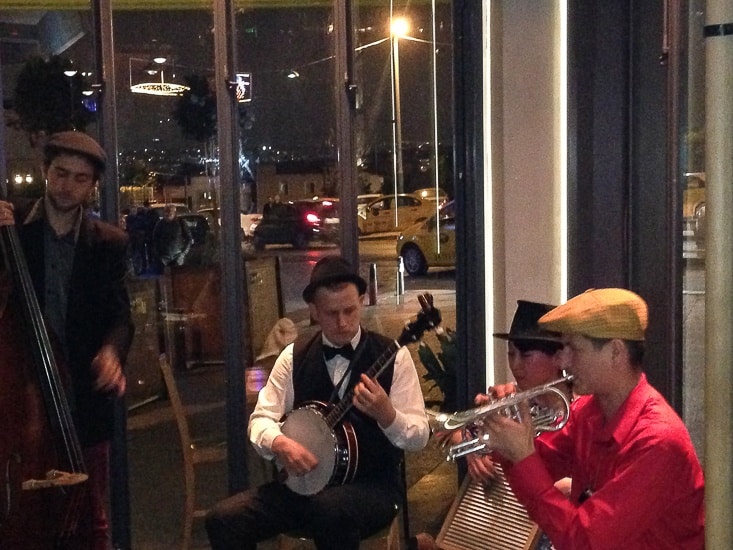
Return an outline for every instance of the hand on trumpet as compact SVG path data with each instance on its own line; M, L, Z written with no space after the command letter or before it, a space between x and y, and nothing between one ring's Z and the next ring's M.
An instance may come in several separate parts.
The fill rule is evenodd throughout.
M491 457L488 453L471 453L465 455L468 472L472 479L484 485L489 483L496 477L496 467ZM508 383L495 386L490 386L486 394L478 394L474 399L474 405L479 406L486 405L492 401L516 393L516 385L512 383ZM457 444L461 443L463 436L462 431L455 431L452 437L452 443Z
M534 440L536 433L532 420L529 403L521 400L517 405L518 413L514 418L499 414L487 415L483 420L483 428L489 433L492 450L499 452L506 458L516 463L534 453Z
M484 485L488 485L496 476L496 468L490 455L481 453L472 453L465 455L467 468L468 472L472 479ZM462 432L458 431L453 433L451 440L452 445L456 445L461 443L463 439Z

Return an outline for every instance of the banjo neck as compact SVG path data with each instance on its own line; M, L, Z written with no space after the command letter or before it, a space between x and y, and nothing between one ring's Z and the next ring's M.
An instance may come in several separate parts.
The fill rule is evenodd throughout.
M349 389L342 398L329 412L325 417L325 421L331 430L336 426L353 406L354 390L355 386ZM392 359L395 357L401 346L398 341L392 341L385 350L365 373L368 377L374 380L386 369Z

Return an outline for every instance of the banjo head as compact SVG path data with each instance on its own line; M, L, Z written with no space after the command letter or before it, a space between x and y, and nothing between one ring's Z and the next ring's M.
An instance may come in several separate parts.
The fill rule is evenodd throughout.
M287 417L282 427L283 434L293 439L305 447L317 457L318 463L315 469L302 476L288 476L285 483L290 489L299 494L304 495L316 494L326 487L334 474L338 442L334 433L327 424L322 413L311 407L303 407L292 411Z

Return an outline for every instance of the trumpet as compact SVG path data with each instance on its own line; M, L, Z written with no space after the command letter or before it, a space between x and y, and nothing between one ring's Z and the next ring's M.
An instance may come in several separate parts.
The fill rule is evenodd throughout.
M526 401L530 402L530 414L536 434L561 430L566 425L570 415L570 400L563 390L556 387L562 384L570 383L573 379L572 374L542 385L495 400L488 404L464 411L445 413L430 411L432 433L441 443L441 448L445 448L456 431L462 430L462 442L448 447L446 459L450 461L474 452L489 452L489 434L484 428L484 419L491 414L501 414L521 422L519 404ZM531 401L542 395L556 396L559 407L545 406Z

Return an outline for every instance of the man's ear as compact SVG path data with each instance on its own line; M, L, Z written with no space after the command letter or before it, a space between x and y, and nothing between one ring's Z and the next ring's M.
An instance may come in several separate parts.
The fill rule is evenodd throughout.
M309 310L311 319L318 324L321 324L319 323L318 314L318 310L313 302L309 302L308 305Z
M611 347L612 357L614 361L618 361L628 355L628 350L623 340L619 339L612 339L609 343Z

